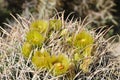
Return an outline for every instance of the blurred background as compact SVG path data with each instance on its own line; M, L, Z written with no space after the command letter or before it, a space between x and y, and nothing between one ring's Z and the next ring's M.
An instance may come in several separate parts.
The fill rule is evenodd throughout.
M4 29L4 22L9 23L10 20L11 22L13 18L10 15L11 12L15 17L16 15L17 14L27 16L31 14L35 17L40 19L44 18L48 18L53 16L57 13L55 12L63 12L64 10L64 18L65 20L70 13L71 15L70 14L69 19L78 20L81 18L83 20L87 15L87 21L91 21L93 22L89 25L91 29L92 28L97 28L101 26L108 26L105 28L110 28L108 27L113 26L113 28L108 32L109 33L105 36L108 37L112 36L116 34L120 34L120 1L118 0L13 0L0 0L0 27L1 25Z

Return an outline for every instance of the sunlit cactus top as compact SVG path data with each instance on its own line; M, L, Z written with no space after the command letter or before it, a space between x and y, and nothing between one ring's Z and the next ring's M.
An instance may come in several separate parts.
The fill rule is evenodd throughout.
M70 33L68 28L62 28L62 21L58 19L55 19L47 21L45 20L37 20L31 23L30 28L26 35L26 40L24 44L23 45L23 54L28 57L30 54L31 53L32 60L31 60L33 65L38 69L42 69L44 68L51 71L51 74L55 76L61 75L69 73L71 65L72 64L77 65L77 62L78 64L81 59L83 64L79 65L79 70L80 68L83 72L87 72L88 70L89 65L91 64L92 60L91 60L87 63L85 62L89 59L85 60L82 59L86 58L91 57L92 45L93 47L94 40L93 36L89 33L88 34L87 30L83 30L76 34L72 33ZM56 38L55 39L58 39L59 42L55 44L59 44L62 45L57 48L61 47L63 45L67 44L67 46L62 48L67 48L65 47L69 46L68 50L73 49L75 50L74 54L71 56L63 52L61 52L54 54L51 50L56 48L56 45L53 46L49 48L46 47L49 46L54 43L54 39L50 38L56 36L52 34L57 34ZM53 42L53 43L51 43L52 40ZM81 50L82 52L82 53L80 52ZM63 43L65 44L60 44ZM32 50L32 54L31 52ZM70 52L69 54L71 54ZM75 64L74 62L75 60ZM73 68L75 68L74 66ZM45 33L47 34L44 34ZM45 47L47 48L44 48Z

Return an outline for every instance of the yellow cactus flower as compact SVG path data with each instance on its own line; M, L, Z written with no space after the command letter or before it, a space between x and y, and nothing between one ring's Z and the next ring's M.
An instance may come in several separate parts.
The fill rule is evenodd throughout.
M45 38L38 32L34 30L32 30L28 32L26 37L28 42L29 42L34 45L40 45L44 42Z
M59 30L62 26L62 21L57 19L53 19L55 20L50 20L49 22L50 28L54 29L55 30Z
M91 52L94 41L94 39L88 32L84 31L83 31L79 33L75 36L73 43L74 45L77 49L74 55L74 60L77 61L81 60L84 62L80 65L80 69L84 70L83 71L83 72L87 72L90 64L92 61L92 59L88 59L82 60L85 58L87 58L91 56ZM80 52L79 54L79 50L82 50L81 54Z
M62 36L64 36L68 34L68 30L67 29L63 29L60 34Z
M32 46L29 42L25 42L22 47L22 53L24 57L28 58L30 54L32 49Z
M83 69L81 70L85 73L89 71L89 66L92 62L92 58L88 58L83 60L82 64L80 64L80 69Z
M41 68L47 68L47 70L50 66L50 54L47 52L46 51L42 53L40 51L36 51L33 56L32 59L33 66L34 64L38 69Z
M30 28L31 30L35 30L41 33L43 33L47 31L49 26L49 23L47 21L43 20L37 20L33 22L32 21Z
M51 67L53 67L53 75L57 76L58 75L65 74L68 70L70 66L70 60L69 59L66 55L60 54L58 56L54 56L56 55L52 56L51 63Z
M86 57L91 56L91 52L94 41L94 39L88 32L84 31L83 31L79 33L75 36L75 38L73 42L74 46L78 48L77 50L82 50L82 54L78 54L84 57Z
M66 37L66 42L70 45L72 45L73 38L70 36L71 37Z
M83 54L77 53L75 53L74 56L74 60L77 61L78 61L84 58Z
M82 52L78 51L81 49L78 48L75 52L73 56L74 56L74 60L76 61L80 61L78 60L92 56L91 52L92 50L92 46L90 46L86 47L83 51L82 49Z
M83 31L79 33L75 36L74 41L73 43L75 47L82 48L84 48L92 44L93 44L94 40L94 39L87 31Z
M87 46L83 51L84 57L86 58L93 55L91 54L92 48L92 44L91 46Z

